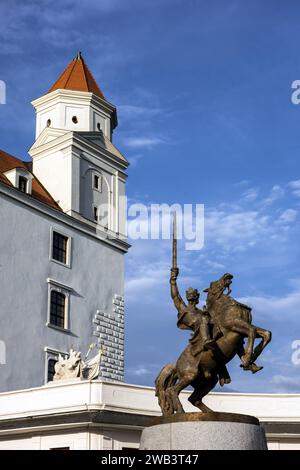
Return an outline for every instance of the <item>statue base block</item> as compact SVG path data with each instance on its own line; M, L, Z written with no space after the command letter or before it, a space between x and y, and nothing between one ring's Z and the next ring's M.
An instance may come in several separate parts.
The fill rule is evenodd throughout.
M267 444L264 429L261 427L257 418L250 416L231 413L216 413L218 412L200 413L196 412L179 414L154 419L153 424L144 429L141 437L140 450L252 450L267 450Z

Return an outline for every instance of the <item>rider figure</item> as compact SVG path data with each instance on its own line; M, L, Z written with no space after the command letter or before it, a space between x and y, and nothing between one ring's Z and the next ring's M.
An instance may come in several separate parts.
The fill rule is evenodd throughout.
M202 310L198 309L196 306L199 302L200 295L197 289L190 288L186 291L186 295L188 302L187 306L180 295L177 285L177 279L179 272L178 268L172 268L170 281L171 287L171 295L178 313L177 327L181 329L190 329L195 333L190 340L192 353L195 357L201 352L208 349L215 350L216 343L211 334L212 326L209 313L206 309ZM219 383L222 386L231 382L230 376L225 364L219 366Z
M171 287L171 295L178 313L177 327L181 329L190 329L195 333L190 340L192 354L195 356L204 350L210 349L214 349L215 342L211 335L211 330L210 317L207 311L197 308L197 303L198 305L200 295L197 289L189 288L186 292L186 296L188 304L184 302L179 293L176 280L179 272L178 268L173 268L171 271L171 277L170 281Z

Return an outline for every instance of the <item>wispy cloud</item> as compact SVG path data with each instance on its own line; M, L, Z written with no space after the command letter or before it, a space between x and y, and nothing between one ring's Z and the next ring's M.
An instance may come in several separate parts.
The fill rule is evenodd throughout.
M159 365L155 364L154 366L149 367L149 364L145 365L146 364L138 364L137 366L128 368L127 373L134 376L141 377L152 375L154 371L157 371L158 373Z
M286 257L282 258L279 253L283 248L289 252L293 252L293 235L298 226L298 212L292 205L292 199L287 191L283 193L280 188L285 188L285 185L273 185L269 192L260 188L245 194L244 185L240 185L242 194L236 196L236 201L226 200L214 207L205 207L205 223L206 233L204 250L190 254L179 247L179 260L180 270L179 287L183 298L186 287L192 286L201 290L206 287L207 282L217 278L224 272L230 270L232 266L249 281L249 285L244 288L244 292L253 294L239 297L241 302L251 306L253 310L253 323L273 331L273 340L257 363L266 366L253 380L253 376L242 372L238 366L238 360L232 372L234 388L243 391L300 391L294 382L295 366L291 362L291 343L297 336L297 328L300 309L300 278L295 276L289 280L284 278L285 291L281 286L280 293L264 291L265 284L260 275L258 266L262 266L263 273L270 272L276 266L283 270ZM131 321L140 314L140 303L138 299L143 298L148 307L144 313L144 322L149 321L148 328L150 332L153 323L169 321L165 327L172 328L169 332L169 344L180 353L186 343L183 336L177 336L174 317L176 312L169 294L169 278L171 258L171 246L169 240L135 240L127 260L127 271L126 294L131 314ZM159 368L148 371L146 366L136 364L141 375L130 375L146 383L153 379ZM282 376L275 372L284 368L285 372ZM252 286L250 280L253 275L257 278ZM268 199L268 204L261 204L262 199ZM153 353L146 352L145 356L153 357ZM255 197L267 193L266 198ZM201 294L201 302L205 301L205 296ZM153 327L153 335L157 334L157 329ZM170 356L172 362L175 356L173 352ZM236 280L235 289L239 286Z
M152 118L156 116L160 116L163 112L163 109L158 107L154 108L149 107L145 106L127 105L119 105L118 107L118 111L122 119L127 119L129 118L133 120L140 119L147 119L145 120Z
M249 188L242 194L242 198L246 201L252 201L256 200L259 194L259 190L256 188Z
M142 154L135 154L127 157L129 162L130 162L131 167L133 167L137 166L139 162L143 159L144 155Z
M300 291L294 291L285 295L277 296L252 296L244 297L240 298L240 301L252 307L255 311L257 316L262 318L271 317L272 321L277 322L286 322L287 316L291 321L292 317L298 319L300 312Z
M298 377L294 377L282 375L274 375L271 380L271 381L276 387L277 394L278 393L299 393L300 391L300 384L299 379Z
M295 221L297 217L298 211L294 209L286 209L280 214L279 219L279 223L287 224L291 223Z
M288 183L289 188L293 189L292 190L292 192L295 196L300 197L300 178L299 180L295 180Z
M262 206L269 206L283 197L285 193L285 189L282 186L278 185L274 185L271 190L268 196L261 201Z
M124 140L124 145L131 148L151 148L155 146L161 145L167 143L163 139L155 137L131 137Z

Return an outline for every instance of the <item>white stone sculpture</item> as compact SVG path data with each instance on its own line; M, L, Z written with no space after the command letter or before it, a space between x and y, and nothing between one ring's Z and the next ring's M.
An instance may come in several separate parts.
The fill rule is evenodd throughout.
M99 374L100 364L102 355L104 351L104 348L101 348L95 356L89 360L86 360L90 352L96 345L91 345L88 352L85 357L84 362L81 358L81 352L73 351L71 348L68 358L63 358L60 354L58 361L55 365L55 374L53 379L54 381L63 380L68 380L77 378L83 380L92 380L98 378Z

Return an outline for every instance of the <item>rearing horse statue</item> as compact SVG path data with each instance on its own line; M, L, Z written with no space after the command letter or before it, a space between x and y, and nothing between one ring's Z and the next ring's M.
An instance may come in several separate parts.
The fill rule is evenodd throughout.
M254 362L271 340L271 332L259 327L252 325L251 308L230 297L230 286L232 282L233 276L227 272L220 279L211 283L207 290L207 303L204 311L196 307L199 301L199 294L197 290L191 288L186 291L187 303L184 302L179 293L176 282L179 272L177 264L176 220L174 216L173 258L170 283L171 287L171 294L178 313L178 319L177 326L182 329L191 329L194 333L187 346L175 364L168 364L162 369L155 382L156 388L156 394L163 414L168 415L184 412L179 397L180 392L190 384L195 390L188 399L194 406L205 412L212 411L202 401L203 397L209 393L219 381L221 386L231 381L226 365L237 353L241 359L243 369L255 373L263 369ZM256 338L261 338L260 342L254 349L254 342ZM244 350L244 341L247 337L247 344Z

